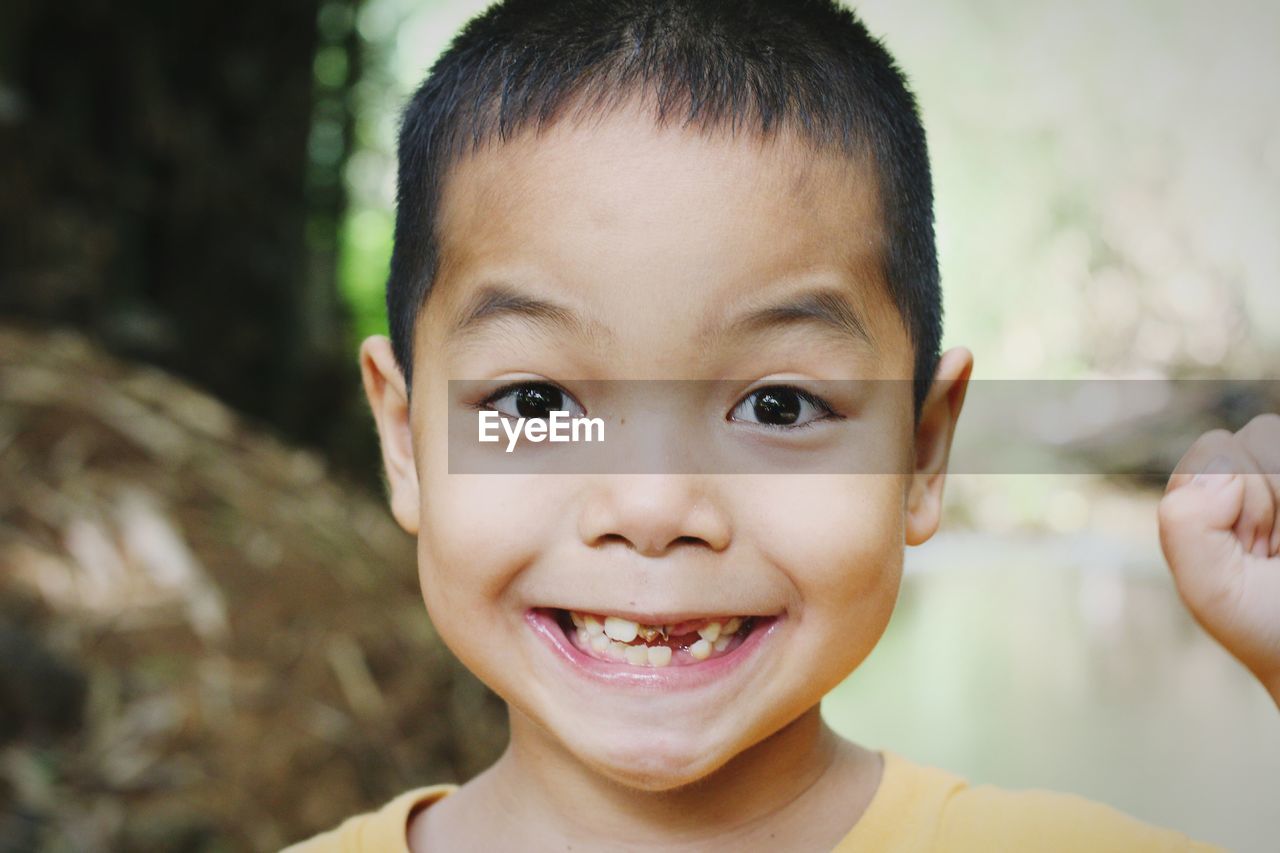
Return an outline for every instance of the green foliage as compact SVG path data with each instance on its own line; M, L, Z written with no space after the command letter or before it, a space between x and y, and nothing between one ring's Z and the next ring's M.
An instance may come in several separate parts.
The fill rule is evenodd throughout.
M358 340L374 334L387 334L387 321L384 297L384 286L392 246L393 216L387 209L367 208L350 210L341 229L340 248L339 283L350 310L352 331Z

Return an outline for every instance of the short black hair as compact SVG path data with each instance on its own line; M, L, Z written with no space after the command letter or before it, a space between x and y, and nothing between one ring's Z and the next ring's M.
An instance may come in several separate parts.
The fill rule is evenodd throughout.
M914 347L914 402L917 419L939 358L942 310L934 230L932 186L925 135L913 94L889 53L852 12L833 0L502 0L469 21L440 56L404 110L398 144L398 188L394 243L386 296L393 351L408 384L412 382L413 330L440 266L439 238L434 229L446 173L460 158L495 140L504 141L532 125L541 130L571 107L600 115L637 96L654 96L660 125L676 110L701 130L745 127L764 137L785 127L818 150L835 150L854 158L871 154L886 235L881 270Z

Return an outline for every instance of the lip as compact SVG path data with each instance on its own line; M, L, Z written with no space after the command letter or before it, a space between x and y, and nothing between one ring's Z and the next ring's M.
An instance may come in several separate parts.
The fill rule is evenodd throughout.
M662 667L640 667L603 661L584 654L569 642L549 608L532 608L525 613L526 621L550 652L573 673L598 684L665 691L675 691L695 689L721 681L756 657L760 649L784 621L784 616L774 616L767 624L753 630L737 647L726 654L691 665Z

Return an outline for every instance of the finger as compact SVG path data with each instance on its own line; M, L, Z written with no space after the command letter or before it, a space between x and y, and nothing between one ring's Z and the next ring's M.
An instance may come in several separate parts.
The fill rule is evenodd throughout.
M1222 567L1239 558L1242 548L1233 528L1243 509L1245 494L1244 478L1237 474L1214 470L1196 477L1189 475L1186 484L1169 492L1162 498L1158 507L1160 543L1179 589L1185 600L1202 602L1222 596L1227 580L1222 573ZM1215 459L1215 468L1222 467Z
M1280 414L1271 413L1254 417L1237 435L1242 446L1251 457L1270 491L1273 507L1280 506ZM1266 528L1268 536L1267 555L1280 554L1280 519L1274 511Z
M1197 474L1203 473L1211 479L1219 479L1230 473L1241 475L1246 499L1243 504L1241 514L1230 523L1247 553L1256 548L1253 553L1265 557L1269 548L1268 538L1272 532L1276 503L1268 483L1238 434L1221 429L1207 432L1195 441L1179 463L1166 488L1166 494L1187 486Z
M1265 558L1269 553L1269 539L1274 524L1275 508L1275 499L1266 478L1252 459L1246 453L1232 459L1232 464L1243 480L1245 492L1244 502L1234 528L1246 553Z
M1218 456L1231 457L1236 448L1236 435L1226 429L1216 429L1206 432L1197 438L1179 461L1171 475L1166 487L1166 494L1187 484L1198 473L1203 471L1211 460Z

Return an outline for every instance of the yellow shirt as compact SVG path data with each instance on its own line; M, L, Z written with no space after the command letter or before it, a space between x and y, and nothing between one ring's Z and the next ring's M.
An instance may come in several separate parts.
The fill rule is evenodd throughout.
M883 778L866 811L831 853L942 851L1073 851L1147 853L1158 851L1213 851L1221 848L1192 841L1180 833L1144 824L1112 808L1074 795L1035 790L1013 791L987 786L970 786L961 778L942 770L917 765L885 750ZM413 812L453 792L458 786L447 784L414 789L396 797L376 812L350 817L337 828L286 848L287 853L409 853L406 828Z

